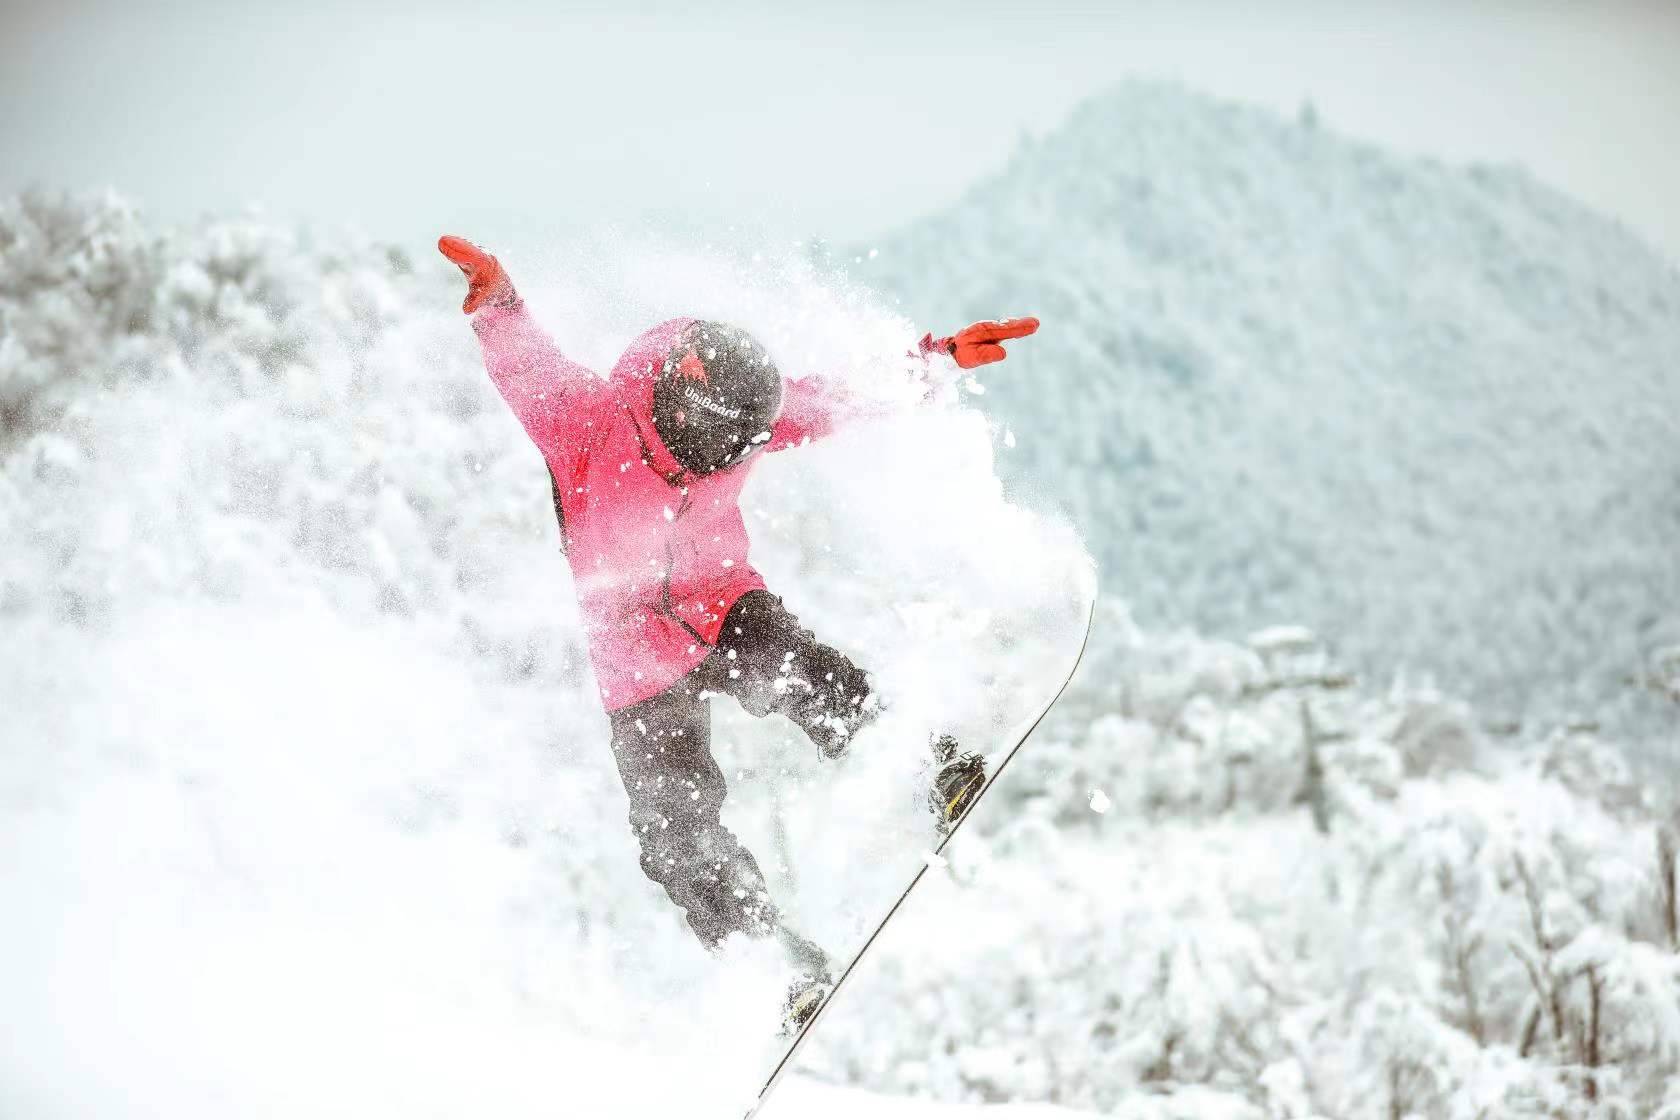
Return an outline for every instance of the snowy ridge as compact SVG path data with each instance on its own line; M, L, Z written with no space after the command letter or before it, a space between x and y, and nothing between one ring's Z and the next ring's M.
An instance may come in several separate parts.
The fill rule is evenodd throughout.
M1624 230L1510 168L1456 167L1396 155L1334 135L1307 109L1295 120L1158 84L1127 83L1090 102L951 207L859 252L849 271L928 321L1037 312L1046 324L976 403L1019 442L998 457L1006 479L1069 504L1092 537L1110 591L1129 602L1145 625L1238 635L1274 622L1307 622L1366 670L1423 673L1482 700L1490 717L1624 714L1667 735L1667 711L1628 685L1652 650L1680 640L1680 505L1680 272Z
M163 232L110 199L0 204L0 835L1 1113L44 1117L416 1115L730 1115L760 1056L741 1042L775 1012L781 978L751 958L709 961L638 872L555 547L546 478L485 381L458 313L457 278L374 245L316 239L251 219ZM1474 707L1428 688L1357 686L1309 634L1276 631L1242 643L1141 629L1110 599L1082 690L951 853L949 877L912 909L809 1050L809 1071L828 1081L937 1099L929 1113L1010 1100L1003 1117L1082 1109L1129 1117L1680 1116L1680 965L1673 809L1600 735L1581 729L1490 744ZM1045 582L1078 584L1078 541L1000 500L983 418L954 406L824 446L753 483L748 514L764 565L809 620L899 668L930 662L915 701L972 706L976 690L1021 691L1037 650L1010 627ZM782 261L759 281L750 262L609 245L610 266L530 288L543 316L596 363L638 326L673 307L751 322L779 353L893 354L913 325ZM782 730L724 716L718 734L740 829L765 854L831 835L832 787L808 754L776 750ZM835 847L783 887L815 922L838 922L810 875L845 876L859 860ZM781 1110L850 1110L849 1092L793 1085ZM859 472L874 485L909 477L862 517L841 485ZM928 639L966 651L935 664Z

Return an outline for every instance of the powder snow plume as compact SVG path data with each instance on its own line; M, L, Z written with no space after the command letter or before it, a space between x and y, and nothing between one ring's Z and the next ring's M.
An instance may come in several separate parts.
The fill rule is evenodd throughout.
M446 263L360 243L316 242L253 219L159 234L120 202L27 199L0 211L6 268L4 566L2 810L6 818L0 969L10 1008L0 1097L25 1114L457 1115L492 1105L502 1114L645 1115L756 1090L786 979L751 946L711 962L638 867L558 545L542 462L488 384ZM923 409L906 360L916 329L859 292L823 284L795 252L685 250L620 239L577 248L565 264L498 247L540 318L570 352L600 369L648 322L690 313L748 324L790 372L824 372L905 413L761 465L744 501L763 571L808 623L872 668L893 704L873 753L833 782L794 728L724 716L717 751L736 780L731 822L770 861L783 904L838 951L881 906L864 906L928 823L912 784L933 726L983 734L1020 717L1049 683L1029 651L1054 652L1046 617L1095 594L1089 561L1071 528L1004 501L991 466L992 433L954 389ZM640 1073L635 1054L659 1054L657 1079Z

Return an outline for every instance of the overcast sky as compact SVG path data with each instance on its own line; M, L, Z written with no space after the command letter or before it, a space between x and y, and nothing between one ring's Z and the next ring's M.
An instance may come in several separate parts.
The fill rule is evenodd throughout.
M420 241L447 229L493 243L605 223L744 223L772 231L860 240L939 207L1004 159L1022 133L1054 128L1076 101L1127 75L1174 77L1193 87L1292 110L1310 96L1327 126L1417 153L1525 164L1550 183L1627 222L1680 262L1680 3L1315 4L1302 2L1066 5L974 0L964 3L642 3L631 17L604 3L284 4L0 1L0 191L28 185L117 188L168 219L262 203L274 215L357 225L379 236Z

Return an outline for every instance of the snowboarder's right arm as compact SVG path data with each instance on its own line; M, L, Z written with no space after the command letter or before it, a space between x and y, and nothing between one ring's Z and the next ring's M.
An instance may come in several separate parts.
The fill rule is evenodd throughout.
M766 451L773 452L797 446L825 436L845 419L883 414L887 410L879 403L855 400L842 384L817 377L807 377L788 380L781 414L770 431ZM998 320L986 320L967 326L952 336L935 339L929 332L906 357L927 363L936 355L950 356L962 371L1002 360L1007 356L1001 342L1033 335L1040 321L1031 316ZM923 372L929 398L938 388L930 369Z
M463 306L481 343L488 374L531 438L545 451L556 443L571 419L567 413L583 412L588 398L606 384L589 369L565 357L549 335L531 317L498 259L461 238L446 235L439 240L439 250L459 267L468 280L468 293Z

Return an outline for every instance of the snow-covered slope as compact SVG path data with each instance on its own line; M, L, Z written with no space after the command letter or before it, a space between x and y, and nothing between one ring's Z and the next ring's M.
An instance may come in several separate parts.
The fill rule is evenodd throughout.
M1680 274L1623 229L1509 168L1447 166L1390 153L1328 132L1308 110L1295 121L1167 86L1132 83L1090 102L951 207L857 253L851 272L896 297L917 320L954 324L971 317L1037 312L1045 327L985 382L981 405L1017 439L998 459L1006 477L1071 505L1099 555L1108 591L1129 601L1143 623L1237 634L1282 620L1310 623L1366 668L1427 670L1457 690L1474 690L1494 713L1604 711L1652 648L1680 638Z

